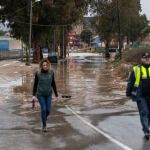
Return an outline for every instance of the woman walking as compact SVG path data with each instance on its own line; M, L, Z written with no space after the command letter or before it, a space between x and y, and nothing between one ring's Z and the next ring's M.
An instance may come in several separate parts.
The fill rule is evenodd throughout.
M51 65L49 61L47 59L43 59L40 64L39 67L39 72L36 73L35 76L33 90L33 98L31 99L38 99L39 103L40 103L41 111L41 117L43 126L42 129L43 132L46 132L47 130L46 124L47 118L50 113L51 109L52 93L52 88L54 92L56 97L58 97L58 95L56 86L54 77L54 73L52 69L51 71Z

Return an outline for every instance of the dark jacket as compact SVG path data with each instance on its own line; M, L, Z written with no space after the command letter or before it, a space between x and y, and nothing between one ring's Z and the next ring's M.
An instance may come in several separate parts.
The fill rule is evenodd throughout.
M34 81L33 92L33 96L35 96L37 91L38 81L39 81L38 77L38 73L36 73L35 76ZM56 86L54 77L54 73L53 73L51 85L55 94L56 97L58 97L57 89ZM47 71L43 71L42 69L42 73L49 73Z
M142 87L142 82L140 79L140 83L138 87L138 88L134 86L135 80L136 80L135 75L133 70L132 70L129 76L127 85L126 90L126 96L127 96L131 97L133 101L140 101L141 97L143 97L143 95L142 92L143 94ZM131 92L136 91L136 95L131 94L133 93ZM141 66L141 65L142 64L138 65Z

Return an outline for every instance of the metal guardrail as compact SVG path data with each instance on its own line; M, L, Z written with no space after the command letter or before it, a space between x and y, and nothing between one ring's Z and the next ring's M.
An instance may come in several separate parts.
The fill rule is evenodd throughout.
M9 59L21 58L25 57L25 52L24 54L23 50L18 49L20 50L13 49L15 50L0 49L0 60Z

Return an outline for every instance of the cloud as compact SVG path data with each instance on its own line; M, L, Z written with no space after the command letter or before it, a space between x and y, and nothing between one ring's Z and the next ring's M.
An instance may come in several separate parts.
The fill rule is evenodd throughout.
M150 20L150 6L149 8L150 4L150 0L141 0L142 14L144 14L142 13L146 14L147 18Z

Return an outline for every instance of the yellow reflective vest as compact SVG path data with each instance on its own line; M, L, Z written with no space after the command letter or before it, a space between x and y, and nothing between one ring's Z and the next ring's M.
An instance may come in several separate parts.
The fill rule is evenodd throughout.
M148 70L143 66L134 66L133 69L135 76L135 81L134 86L137 87L139 86L140 82L141 79L145 79L150 78L150 68L149 66Z

